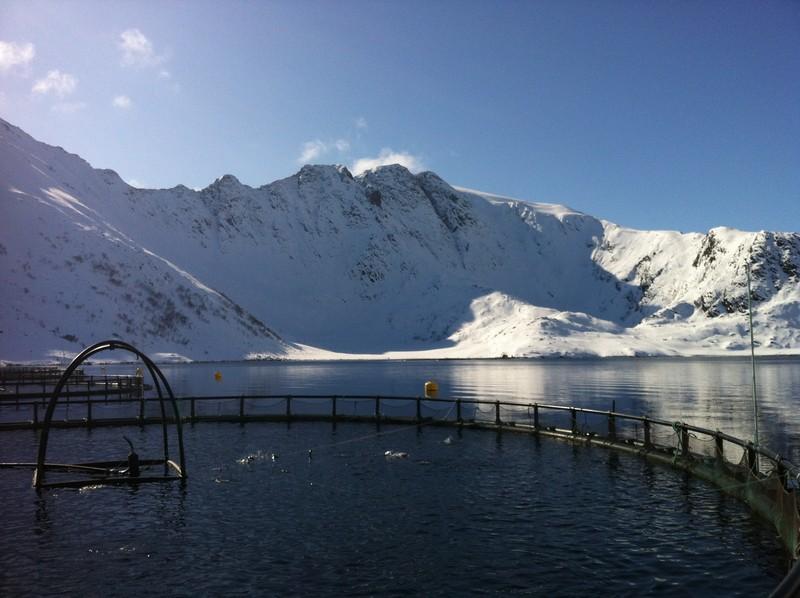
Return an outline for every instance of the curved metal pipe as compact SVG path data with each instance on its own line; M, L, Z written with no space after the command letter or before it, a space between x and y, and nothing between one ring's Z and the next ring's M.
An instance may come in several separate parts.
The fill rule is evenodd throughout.
M40 434L36 465L33 480L33 485L37 490L41 488L44 482L45 463L50 427L54 411L60 395L68 380L80 364L93 355L102 351L120 349L130 352L139 357L145 364L153 380L158 394L161 411L164 454L165 464L169 457L169 448L166 415L162 385L167 392L173 408L177 433L180 461L180 477L185 478L186 474L182 430L182 424L174 395L164 375L151 359L142 352L126 342L114 340L106 340L95 344L85 349L75 357L62 374L51 395L44 417Z

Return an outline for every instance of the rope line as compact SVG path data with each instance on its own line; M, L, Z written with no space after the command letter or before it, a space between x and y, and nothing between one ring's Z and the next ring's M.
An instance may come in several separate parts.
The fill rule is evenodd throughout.
M448 421L448 418L455 408L455 404L452 404L450 408L440 420L432 419L425 421L415 423L411 425L402 425L394 430L383 431L335 442L310 447L287 453L285 455L289 457L302 454L307 454L309 450L313 451L334 448L338 446L366 441L371 439L378 438L410 430L417 430L434 423L438 421Z

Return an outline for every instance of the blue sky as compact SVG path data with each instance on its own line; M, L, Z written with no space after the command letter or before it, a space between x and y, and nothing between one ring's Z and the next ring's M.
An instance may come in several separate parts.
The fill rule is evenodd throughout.
M415 169L432 169L452 184L538 201L558 203L634 228L703 231L721 225L750 230L800 230L800 2L457 1L351 2L22 2L6 0L0 6L0 115L40 139L78 153L97 167L114 168L125 179L147 187L204 186L226 172L255 187L295 173L303 161L345 164L355 169L397 160Z

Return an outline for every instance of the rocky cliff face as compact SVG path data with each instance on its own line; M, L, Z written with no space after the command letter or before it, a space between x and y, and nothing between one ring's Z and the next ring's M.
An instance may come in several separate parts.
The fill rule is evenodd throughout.
M399 166L385 166L355 177L343 166L306 166L293 176L253 189L227 174L199 192L183 187L148 191L127 186L113 171L95 169L78 157L38 142L11 125L0 120L0 201L3 213L0 259L5 307L0 315L0 359L41 359L59 352L72 353L100 338L119 336L151 352L174 353L197 359L332 356L327 352L399 356L600 355L722 353L743 349L746 299L745 263L750 260L761 345L776 352L798 350L800 238L796 233L750 233L716 228L706 235L628 230L561 206L525 202L454 188L430 171L416 175Z

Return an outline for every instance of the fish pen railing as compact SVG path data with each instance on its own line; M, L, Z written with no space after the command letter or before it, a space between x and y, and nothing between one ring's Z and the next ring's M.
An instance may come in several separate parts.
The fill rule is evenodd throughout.
M108 397L119 395L134 395L138 398L147 388L141 375L85 375L81 370L69 377L60 396L67 398L99 396ZM5 379L0 382L0 402L14 402L41 399L45 404L59 378L49 374L39 377L26 371L23 375L17 377L6 375Z
M63 368L53 365L49 366L3 366L0 370L0 386L21 382L35 383L44 379L54 382L58 380L63 372ZM75 377L83 376L84 371L78 368L74 373Z
M181 419L186 423L204 422L295 421L369 421L381 424L445 425L525 432L625 450L686 470L715 483L725 491L745 501L758 513L772 521L793 558L800 558L800 513L797 495L800 487L800 469L779 454L723 432L681 422L624 413L571 406L491 400L439 398L408 396L282 394L278 395L240 395L180 397ZM108 425L141 425L162 423L161 415L153 410L159 400L141 396L137 398L117 397L104 401L84 399L61 404L51 423L52 427L78 427ZM0 429L40 427L40 400L0 406ZM7 411L12 408L20 415L29 409L30 419L9 421Z

